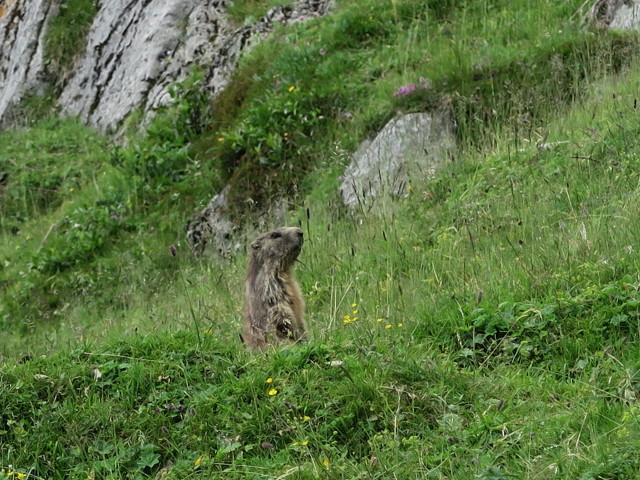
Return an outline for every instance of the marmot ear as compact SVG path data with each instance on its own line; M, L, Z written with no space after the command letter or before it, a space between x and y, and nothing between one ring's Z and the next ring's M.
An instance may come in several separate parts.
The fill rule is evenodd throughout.
M251 248L255 250L259 249L260 247L260 246L259 242L255 241L252 243L251 244Z

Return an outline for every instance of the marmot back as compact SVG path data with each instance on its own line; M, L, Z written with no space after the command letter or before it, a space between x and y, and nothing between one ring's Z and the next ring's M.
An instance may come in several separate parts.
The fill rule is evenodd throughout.
M301 251L303 240L303 231L295 227L281 227L258 237L251 245L252 250L248 266L245 284L246 303L245 318L241 338L250 350L261 349L283 340L302 341L306 339L306 331L303 319L304 309L304 301L299 287L294 278L294 264Z

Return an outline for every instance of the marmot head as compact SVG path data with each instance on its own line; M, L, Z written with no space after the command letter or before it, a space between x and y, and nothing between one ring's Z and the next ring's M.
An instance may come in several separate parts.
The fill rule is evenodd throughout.
M251 243L252 252L250 262L250 269L273 269L274 273L290 270L301 251L303 240L303 234L302 230L296 227L281 227L261 235Z

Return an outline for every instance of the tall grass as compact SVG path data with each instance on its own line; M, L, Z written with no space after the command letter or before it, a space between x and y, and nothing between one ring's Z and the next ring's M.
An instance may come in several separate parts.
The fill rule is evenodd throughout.
M278 40L253 54L263 66L265 52L283 51L266 70L232 98L264 105L295 101L292 92L307 89L326 118L314 138L298 139L308 162L285 221L304 228L306 243L296 270L307 302L310 343L249 356L239 341L245 251L224 262L191 258L181 231L189 212L222 176L204 168L209 134L183 128L179 117L161 117L150 136L104 157L88 146L93 136L75 123L2 134L0 142L18 155L31 138L34 165L61 150L81 181L71 186L62 181L53 194L54 203L35 205L31 191L14 182L1 191L32 205L28 219L19 220L20 204L2 210L4 234L0 246L2 296L0 352L0 478L454 478L637 478L639 364L638 183L637 101L640 71L610 51L613 45L633 48L633 39L589 32L552 22L568 17L580 5L518 2L431 2L424 5L401 1L388 4L344 2L335 16L279 32ZM414 178L403 195L367 212L351 212L338 205L337 180L356 141L379 126L398 109L404 112L435 105L448 94L459 128L462 150L432 178ZM434 88L398 102L393 91L424 75ZM259 100L258 91L278 74L286 88L271 98ZM215 128L240 133L229 110ZM16 163L9 175L36 175ZM513 74L524 83L502 90ZM78 239L101 240L84 251ZM238 72L253 72L250 56ZM41 253L66 254L56 263ZM230 109L233 102L220 98L217 104ZM192 105L187 94L179 107Z
M547 146L533 144L516 152L509 141L483 156L460 158L431 180L415 181L412 191L383 213L353 216L321 208L313 192L287 222L304 226L308 239L297 272L307 299L311 343L249 357L236 337L240 322L242 257L225 268L165 254L184 274L192 303L174 286L150 295L135 291L123 319L105 317L97 330L88 324L82 339L57 355L7 362L3 368L3 464L34 478L146 478L165 468L169 477L225 475L235 479L254 475L335 478L406 476L442 478L580 478L635 477L640 467L628 451L637 435L638 256L633 247L638 236L636 217L635 143L628 141L636 127L634 101L640 76L636 69L623 78L591 85L587 100L548 126ZM191 321L194 314L202 320L199 343Z

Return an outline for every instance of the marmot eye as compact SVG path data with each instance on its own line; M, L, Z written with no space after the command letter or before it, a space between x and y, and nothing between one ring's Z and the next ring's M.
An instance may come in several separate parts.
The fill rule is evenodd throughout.
M271 233L270 237L275 239L276 238L282 237L281 236L281 234L277 232L272 232L274 233Z

